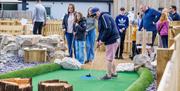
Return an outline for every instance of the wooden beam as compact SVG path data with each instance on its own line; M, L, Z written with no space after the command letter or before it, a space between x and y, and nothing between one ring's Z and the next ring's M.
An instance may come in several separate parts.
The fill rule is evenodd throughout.
M157 51L157 82L158 86L161 79L165 69L168 61L171 59L172 55L174 49L160 48L158 48Z

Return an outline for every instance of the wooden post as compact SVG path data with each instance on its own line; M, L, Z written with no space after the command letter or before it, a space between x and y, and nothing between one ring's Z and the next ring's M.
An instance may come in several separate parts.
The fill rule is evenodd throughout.
M14 78L10 79L4 79L0 80L0 91L32 91L32 79L25 79L17 78Z
M73 89L72 85L68 84L68 82L66 81L52 80L48 80L50 81L43 81L38 84L38 91L73 91Z
M168 61L171 59L172 55L174 49L160 48L158 48L157 51L157 82L158 86L161 79L163 74Z
M174 60L171 61L174 61L175 67L175 72L174 70L175 74L174 76L175 80L175 88L177 88L173 91L180 91L180 55L179 57L180 51L180 34L178 34L175 38L175 49Z
M143 33L142 37L143 35L142 48L142 54L145 54L146 50L146 44L147 46L146 41L146 31L147 30L143 29Z

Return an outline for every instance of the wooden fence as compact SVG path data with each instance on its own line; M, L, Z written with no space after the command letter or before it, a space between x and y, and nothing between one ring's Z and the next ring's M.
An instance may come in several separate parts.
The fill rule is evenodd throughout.
M179 62L180 58L179 54L180 52L180 29L176 27L180 25L180 22L172 22L170 23L169 38L169 43L172 43L168 46L172 46L171 47L164 49L166 48L161 48L157 49L157 82L159 86L158 91L180 91L180 86L179 88L180 82L177 81L180 81L179 76L180 78L180 71L179 73L180 68L180 64L179 66L180 60Z
M161 80L157 91L180 91L180 55L179 57L180 53L180 34L177 35L179 36L176 36L174 40L175 40L174 46L174 50L170 59L170 61L168 61L163 75Z
M0 33L3 34L19 35L26 34L24 35L32 34L33 25L31 21L30 19L27 24L23 26L22 24L21 26L20 20L16 19L4 19L6 20L0 19ZM56 34L63 35L62 27L62 23L61 21L53 20L48 20L46 25L43 29L42 31L42 35L46 36Z

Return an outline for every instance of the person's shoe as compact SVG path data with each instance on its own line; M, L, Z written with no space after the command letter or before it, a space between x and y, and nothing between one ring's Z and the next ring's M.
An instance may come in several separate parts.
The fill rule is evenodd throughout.
M124 59L123 56L118 57L121 59Z
M117 56L115 56L115 59L121 59Z
M130 58L132 61L134 57L131 56Z
M85 64L89 63L91 61L88 60L84 62L86 63Z
M118 74L111 74L111 77L118 77Z
M108 80L112 78L110 76L109 78L107 74L100 79L102 80Z

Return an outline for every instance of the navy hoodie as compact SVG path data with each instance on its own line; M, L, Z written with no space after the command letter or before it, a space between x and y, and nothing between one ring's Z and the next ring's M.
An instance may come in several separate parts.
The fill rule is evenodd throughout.
M104 45L107 45L112 44L116 42L118 38L120 38L117 28L117 27L114 20L108 13L102 12L100 16L99 15L98 24L99 33L98 37L98 41L100 40L106 44Z
M139 31L141 31L142 28L146 29L148 31L157 31L156 26L156 24L159 19L161 15L161 13L151 8L148 8L145 12L142 18L142 19L141 23L139 27Z
M125 28L125 30L128 28L129 24L129 20L127 16L123 15L118 15L115 20L116 22L116 23L118 30L123 29L121 28Z
M75 23L73 26L73 32L76 32L75 37L75 39L81 41L85 41L85 36L87 24L86 25L86 20L84 17L79 23L76 27Z

